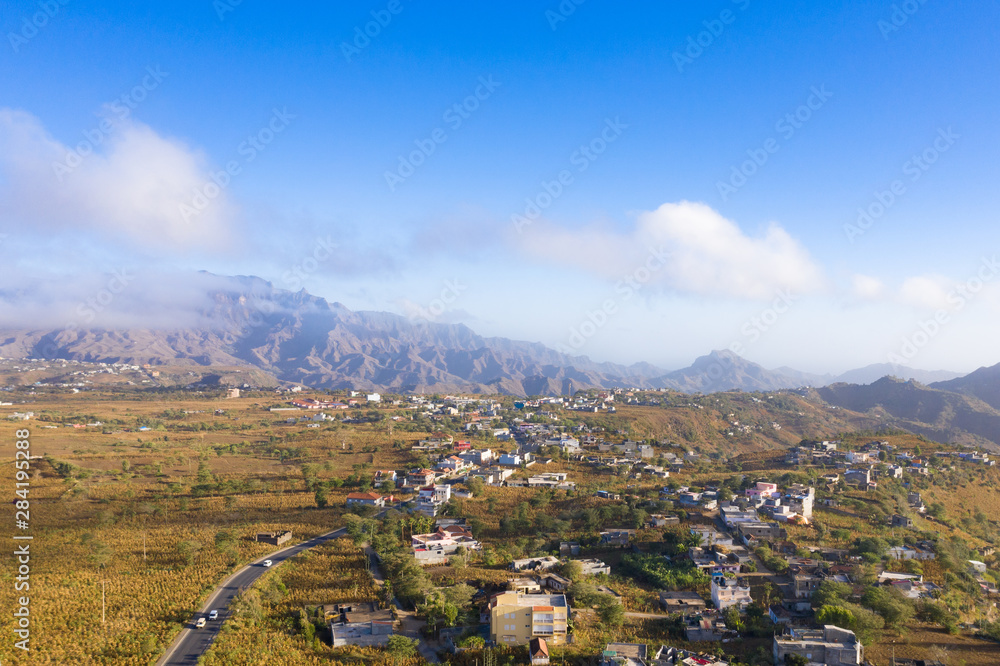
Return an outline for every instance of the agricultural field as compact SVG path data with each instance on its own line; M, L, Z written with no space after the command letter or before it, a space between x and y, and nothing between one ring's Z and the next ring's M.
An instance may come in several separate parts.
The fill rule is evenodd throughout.
M242 598L232 619L226 623L219 638L204 659L205 666L223 666L252 663L265 663L283 666L318 664L334 665L363 663L377 666L392 664L394 659L383 650L368 648L331 648L328 643L328 630L322 619L322 606L326 604L377 601L375 584L366 566L367 558L362 548L345 539L338 539L293 558L279 569L268 573ZM414 666L422 661L416 658L394 662L403 666Z
M145 394L89 393L54 395L38 391L29 404L37 419L26 423L31 435L30 513L31 549L30 610L39 623L31 641L31 660L25 660L8 640L0 644L0 658L4 663L61 664L73 663L152 664L183 624L189 621L201 601L230 571L275 549L251 539L257 532L291 530L298 541L343 526L344 496L353 489L349 482L375 467L402 468L415 462L401 447L415 435L365 427L309 429L277 423L258 398L228 400L178 391L150 399ZM3 568L0 604L12 609L16 597L10 567ZM0 484L4 496L14 497L13 460L8 460ZM12 443L23 422L0 421L0 439ZM14 619L5 613L0 630L12 636ZM326 508L319 508L316 488L322 486ZM3 532L10 538L13 521L7 520ZM98 423L103 425L77 428L70 424ZM102 623L102 591L106 597Z
M276 549L252 539L257 532L292 530L295 542L347 525L351 537L333 541L268 573L240 599L237 612L205 659L205 664L388 664L393 655L376 648L332 649L316 608L341 601L387 601L387 590L426 627L424 639L437 650L441 631L465 626L459 639L473 645L451 663L518 663L522 653L505 648L483 652L474 641L482 602L516 575L507 566L514 559L557 554L560 541L580 542L583 556L610 564L613 574L573 580L573 644L552 651L567 663L585 664L610 641L634 641L713 651L721 644L687 644L678 617L661 613L658 595L662 589L688 589L708 597L708 579L684 567L691 525L713 523L713 512L686 511L660 493L717 486L738 495L757 481L815 485L818 505L810 525L787 525L788 538L804 557L812 548L841 548L855 556L856 594L831 601L856 610L876 569L919 573L942 588L940 607L903 609L906 620L867 631L865 641L877 664L895 644L898 656L923 655L932 643L946 646L954 663L989 663L998 643L974 637L967 624L1000 620L964 571L964 559L1000 541L1000 469L941 462L930 476L885 480L872 492L825 486L818 477L834 468L787 465L784 451L802 441L796 429L818 427L816 438L838 438L846 448L865 444L874 432L837 430L868 425L840 411L834 419L795 395L664 396L656 405L623 404L616 414L588 414L552 407L530 421L590 430L613 444L642 436L658 445L650 464L663 465L668 454L702 453L666 480L545 450L551 461L515 471L515 481L543 472L565 472L576 487L568 490L457 484L473 497L451 499L444 515L464 520L484 548L422 570L407 552L410 535L431 530L434 521L390 510L383 520L345 506L347 493L369 490L375 470L431 467L442 452L413 451L414 444L440 430L497 452L515 450L517 441L498 442L484 432L462 432L462 413L431 417L389 405L350 409L334 421L301 421L306 412L284 411L288 398L257 391L229 399L212 390L136 389L112 384L77 393L50 387L25 387L16 392L16 409L35 413L29 422L0 420L0 439L12 442L21 427L31 431L30 493L32 652L29 660L8 642L0 644L0 661L16 664L153 664L218 583L234 570ZM762 605L744 638L724 648L737 663L768 664L771 631ZM901 563L882 559L885 547L934 539L944 555L940 560ZM758 556L750 580L755 599L774 594L791 581L784 571L769 571ZM878 435L903 451L953 450L907 433L881 431ZM382 556L388 588L376 583L369 573L363 548L367 540ZM629 549L600 544L600 530L636 529ZM0 594L3 607L15 606L13 574L5 567ZM595 586L608 586L619 596L621 616L607 609ZM678 514L681 527L649 528L650 514ZM915 513L905 503L908 490L921 491L929 513ZM912 517L913 530L891 529L886 520L896 512ZM13 498L15 474L10 460L0 488ZM499 400L508 426L521 415L506 398ZM997 581L997 559L986 556L988 580ZM755 424L748 431L728 436L733 421ZM14 617L0 618L0 631L12 636ZM784 428L767 431L777 414L786 416ZM621 500L596 497L598 490L621 494ZM420 664L420 657L396 658L396 663Z

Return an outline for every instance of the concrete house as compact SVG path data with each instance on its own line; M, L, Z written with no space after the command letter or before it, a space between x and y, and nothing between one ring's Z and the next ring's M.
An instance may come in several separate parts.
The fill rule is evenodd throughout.
M494 596L489 602L490 620L490 639L498 645L527 645L533 638L540 638L552 645L561 645L566 643L567 635L567 625L570 608L565 595L559 594L522 594L515 592L506 592Z
M352 492L347 495L346 500L346 505L351 506L355 505L370 506L381 508L385 506L385 499L381 495L374 493L366 493Z
M370 601L350 604L337 604L323 607L329 623L334 647L342 647L348 645L371 646L385 646L393 632L393 618L391 609L379 610Z
M718 610L722 611L731 606L736 606L742 609L753 601L751 597L749 585L741 585L736 578L728 578L724 576L713 576L711 586L711 594L712 600Z
M825 625L822 630L798 629L792 628L788 635L774 636L773 651L774 664L784 663L785 657L792 654L803 657L810 663L824 664L828 666L858 666L862 663L863 647L854 632L831 625Z

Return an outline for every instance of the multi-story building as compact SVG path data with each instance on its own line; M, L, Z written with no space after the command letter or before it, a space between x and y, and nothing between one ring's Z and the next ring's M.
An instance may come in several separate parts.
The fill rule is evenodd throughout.
M774 664L784 663L785 656L793 654L803 657L810 663L825 664L829 666L856 666L862 664L863 650L862 645L853 632L831 625L825 625L822 630L797 629L793 628L788 635L774 636L773 651Z
M516 592L506 592L494 596L490 602L490 637L497 645L521 645L529 643L533 638L544 638L549 645L561 645L566 643L567 635L567 623L570 609L566 596L562 594L524 594Z
M754 488L746 489L746 496L749 498L767 498L772 497L778 494L777 484L764 482L757 482Z
M413 487L422 487L433 483L436 477L435 471L428 469L416 469L409 472L406 478L406 485Z
M752 603L749 585L742 586L736 578L731 578L721 575L717 575L712 577L711 592L712 600L716 607L721 611L731 606L742 608Z
M390 483L396 484L399 478L395 470L378 470L375 474L373 486L377 488L381 487L385 484Z
M786 529L776 523L759 521L757 522L741 522L736 525L737 535L745 544L751 539L762 540L775 540L788 538Z
M424 487L419 489L415 507L416 511L425 515L432 516L436 516L439 509L451 499L452 491L452 487L448 485L440 484Z
M800 515L811 521L815 497L815 488L799 484L795 484L787 489L785 497L785 503L790 507L791 511Z

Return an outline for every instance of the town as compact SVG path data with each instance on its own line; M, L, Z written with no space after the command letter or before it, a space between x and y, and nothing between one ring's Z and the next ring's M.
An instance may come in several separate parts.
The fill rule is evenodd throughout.
M193 633L227 627L205 655L205 664L225 663L218 654L240 654L264 628L294 619L279 644L290 654L354 654L461 664L490 659L515 663L690 664L882 664L894 651L897 664L947 664L951 654L997 655L998 531L978 496L994 497L998 475L989 451L955 448L897 431L829 433L785 447L749 445L766 437L788 437L800 427L792 417L807 406L791 392L694 396L620 388L522 400L505 396L420 395L349 391L318 393L293 385L266 391L247 383L238 388L178 387L170 392L177 408L146 407L128 378L113 386L46 383L10 387L6 421L37 430L36 447L52 481L35 491L82 519L80 535L66 545L86 574L116 578L143 568L166 581L181 570L202 570L215 579L244 566L257 581L226 608L199 608L205 598L194 588L173 601L188 606L192 624L150 625L149 655L161 655L179 629ZM687 430L710 416L723 448L691 436ZM643 422L658 414L681 418L656 436ZM312 539L313 546L293 557L284 551ZM101 510L101 498L124 497L133 498ZM340 527L341 538L319 543L317 537ZM738 436L729 435L736 422L755 426ZM140 531L145 539L137 554L131 543Z

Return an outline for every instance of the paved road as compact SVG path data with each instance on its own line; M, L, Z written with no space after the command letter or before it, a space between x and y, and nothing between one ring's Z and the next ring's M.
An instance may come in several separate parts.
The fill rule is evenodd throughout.
M240 569L220 585L209 597L201 609L180 633L165 655L157 662L157 666L196 665L199 659L209 648L221 629L224 620L229 616L231 603L237 594L252 585L267 569L262 564L265 559L270 559L276 567L284 561L308 549L345 534L346 528L336 530L275 552ZM194 622L197 617L206 617L211 609L219 610L219 620L209 621L204 629L195 629Z

